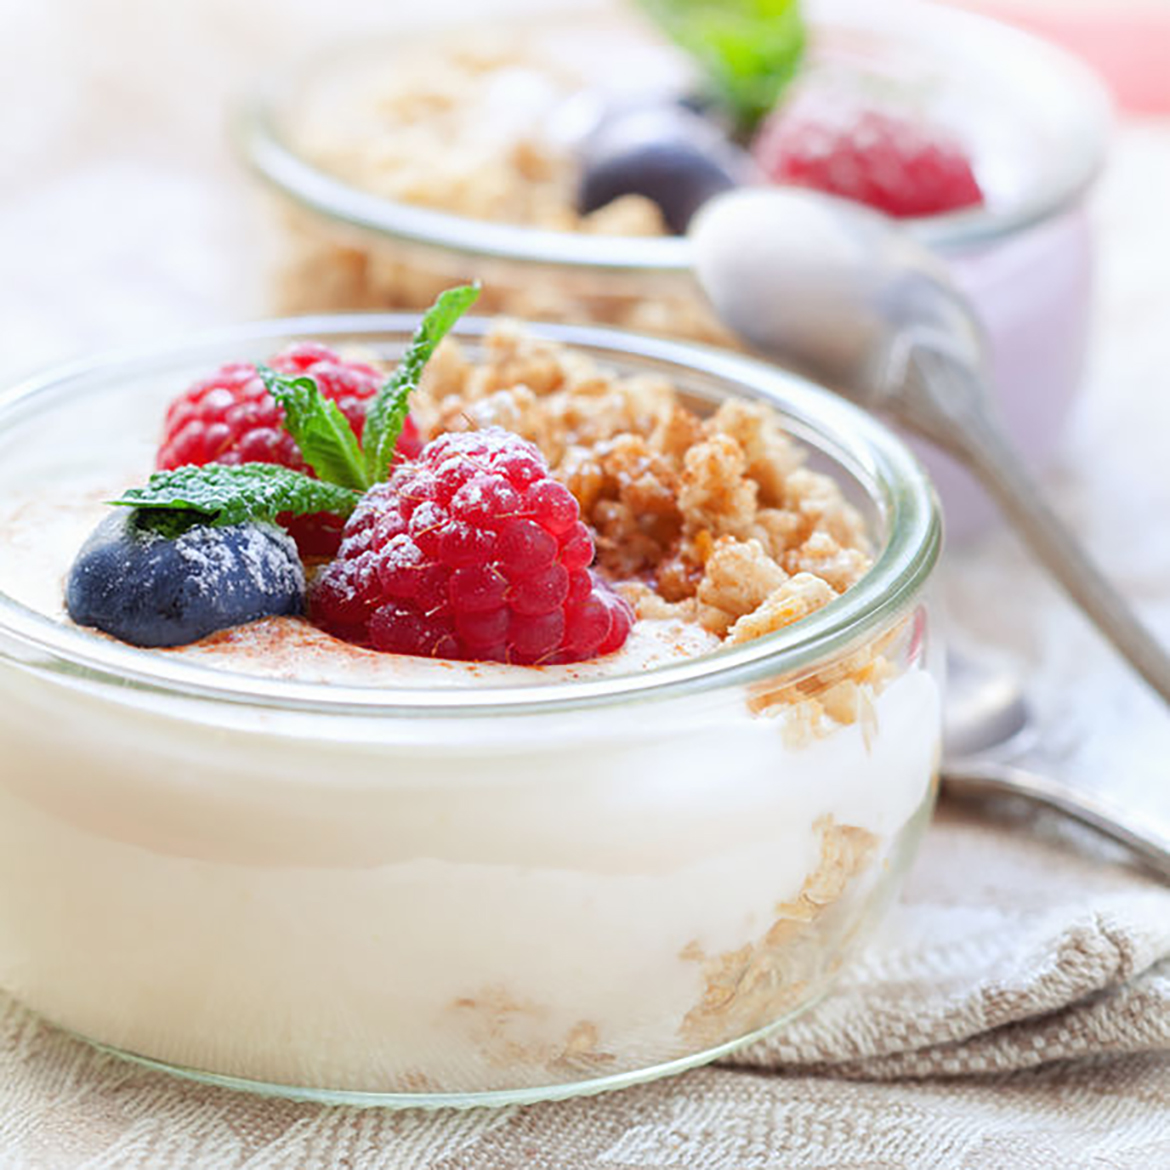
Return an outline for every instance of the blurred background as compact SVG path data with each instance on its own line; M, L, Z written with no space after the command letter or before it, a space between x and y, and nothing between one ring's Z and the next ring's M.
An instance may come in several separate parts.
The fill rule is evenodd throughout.
M440 21L482 21L497 13L590 8L578 0L430 0L424 5L395 0L135 0L0 0L0 29L7 51L0 86L0 249L6 278L0 285L0 374L5 377L94 349L265 313L264 267L271 261L262 204L229 149L225 131L232 99L272 62L291 61L326 39ZM1170 195L1170 146L1158 135L1170 112L1170 0L990 0L966 4L1024 25L1074 49L1104 72L1126 117L1100 204L1116 207L1109 186L1123 185L1134 216ZM1145 262L1170 261L1165 230ZM1116 306L1106 294L1107 313L1142 311L1133 305ZM1111 240L1104 223L1107 291Z

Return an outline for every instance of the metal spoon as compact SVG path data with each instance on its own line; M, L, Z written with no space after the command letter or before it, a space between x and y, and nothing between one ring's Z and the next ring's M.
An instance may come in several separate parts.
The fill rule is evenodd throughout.
M886 413L955 456L977 476L1039 558L1101 632L1165 701L1170 703L1170 657L1045 501L988 408L986 343L970 309L937 259L882 215L844 201L794 188L742 188L713 198L691 223L692 264L700 283L724 323L759 350L866 407Z
M944 727L944 753L942 777L947 792L962 798L1009 796L1022 797L1063 814L1127 847L1148 867L1170 882L1170 838L1154 829L1137 814L1080 787L1052 779L1023 765L1020 756L1036 750L1038 738L1026 698L1015 675L958 654L948 654L948 683Z
M946 688L943 718L944 759L968 759L994 753L997 759L1017 758L1035 745L1038 737L1031 710L1017 676L1010 669L983 655L976 656L951 646L946 651Z

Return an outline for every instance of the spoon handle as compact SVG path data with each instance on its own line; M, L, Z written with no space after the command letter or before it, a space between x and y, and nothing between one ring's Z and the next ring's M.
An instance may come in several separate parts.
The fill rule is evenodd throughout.
M1016 796L1055 810L1099 832L1126 847L1166 881L1170 882L1170 838L1158 833L1133 814L1092 793L1014 765L996 762L959 760L945 765L942 778L948 792L961 797Z
M1043 498L1042 492L986 407L986 393L979 375L960 359L931 346L915 346L905 359L902 394L890 398L887 404L902 424L944 447L975 474L1037 556L1099 630L1163 700L1170 704L1170 656Z

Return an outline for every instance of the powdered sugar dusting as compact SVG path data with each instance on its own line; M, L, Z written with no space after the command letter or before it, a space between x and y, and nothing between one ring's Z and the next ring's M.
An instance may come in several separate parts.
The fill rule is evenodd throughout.
M197 525L174 540L174 552L191 570L191 579L201 596L231 596L242 593L304 592L304 575L294 541L283 529L271 524L247 524L228 529L214 529ZM231 532L231 540L225 540L225 534Z
M196 527L181 535L174 543L175 554L191 569L191 579L196 585L198 592L204 595L215 595L225 591L234 592L238 586L233 574L236 559L234 551L205 528Z

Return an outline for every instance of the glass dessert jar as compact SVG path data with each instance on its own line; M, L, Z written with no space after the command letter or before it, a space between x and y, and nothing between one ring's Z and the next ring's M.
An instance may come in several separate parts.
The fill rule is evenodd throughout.
M894 897L932 807L940 738L938 645L925 589L940 546L938 515L929 481L901 441L860 411L793 377L732 353L580 326L539 329L622 372L667 376L700 411L731 397L768 402L861 511L875 552L871 570L823 609L759 640L622 671L448 663L397 658L434 669L385 678L343 669L324 683L294 643L280 664L134 648L68 624L37 557L70 557L82 535L71 511L110 497L126 467L148 467L163 407L177 386L224 360L260 360L291 337L400 355L414 320L358 315L259 322L189 343L76 365L39 378L0 397L0 789L0 984L55 1024L127 1056L216 1083L323 1101L415 1106L521 1102L617 1087L707 1061L775 1027L819 998ZM472 352L488 326L469 320L455 330ZM77 475L89 482L88 495L62 487ZM10 503L37 484L39 503Z
M443 286L475 275L485 283L486 307L523 317L594 322L732 345L691 280L686 239L652 234L615 235L602 221L577 231L548 229L556 217L537 213L545 196L508 196L549 178L523 150L512 154L520 161L448 184L433 157L408 159L410 174L403 178L400 153L417 144L379 140L377 118L345 117L346 130L331 143L329 126L341 79L390 78L413 44L399 42L330 53L262 88L238 120L238 142L250 166L281 197L286 240L276 296L282 310L424 307ZM994 384L1009 432L1037 467L1052 457L1081 376L1091 309L1091 235L1082 204L1102 164L1108 129L1108 104L1099 82L1072 58L1035 38L971 13L911 0L876 7L851 0L822 0L809 5L811 57L796 90L832 83L953 128L970 150L986 201L980 208L903 221L907 229L944 257L987 331L994 365ZM550 58L578 55L586 93L591 69L605 78L636 76L643 88L687 86L687 71L676 49L653 41L627 17L608 21L599 16L525 28ZM967 474L943 455L921 451L939 486L952 536L973 532L992 515L991 505ZM518 94L517 69L502 69L499 121L504 139L527 114L516 106L553 102L552 89ZM475 103L476 142L491 141L492 114ZM428 101L450 114L442 94L421 100L412 117L427 118ZM386 192L409 190L409 201ZM452 139L451 153L469 148Z

